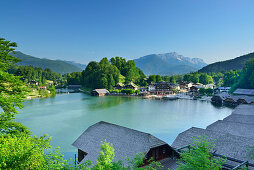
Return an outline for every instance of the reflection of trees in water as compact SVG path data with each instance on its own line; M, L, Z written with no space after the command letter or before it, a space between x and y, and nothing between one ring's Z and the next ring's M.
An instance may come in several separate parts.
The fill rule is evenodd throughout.
M135 97L128 97L112 96L106 96L102 97L93 97L96 98L94 102L88 105L88 108L91 110L104 109L116 106L121 104L125 102L134 101L135 99Z

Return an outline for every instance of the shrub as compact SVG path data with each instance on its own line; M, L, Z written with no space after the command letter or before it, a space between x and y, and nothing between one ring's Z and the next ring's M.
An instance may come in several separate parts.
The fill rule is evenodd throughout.
M189 151L185 151L180 154L180 158L181 157L178 163L178 170L189 169L209 169L218 170L222 168L222 165L227 161L224 159L220 158L216 159L212 157L214 156L209 152L214 148L214 144L213 143L209 143L208 139L205 135L204 137L200 137L196 138L194 143L191 146Z

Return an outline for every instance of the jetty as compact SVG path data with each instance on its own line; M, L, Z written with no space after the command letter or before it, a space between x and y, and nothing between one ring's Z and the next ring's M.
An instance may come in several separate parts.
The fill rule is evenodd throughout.
M212 142L213 139L215 139L214 145L215 143L216 149L212 152L216 153L213 155L223 156L221 155L228 157L228 159L225 166L230 169L244 162L244 161L248 161L253 167L249 165L249 169L254 169L254 164L254 160L249 158L250 151L247 149L254 146L254 105L241 104L232 113L232 114L222 120L219 120L206 127L206 129L199 128L197 127L193 127L179 134L171 146L175 148L180 148L188 145L193 143L194 141L193 137L208 136L209 140Z

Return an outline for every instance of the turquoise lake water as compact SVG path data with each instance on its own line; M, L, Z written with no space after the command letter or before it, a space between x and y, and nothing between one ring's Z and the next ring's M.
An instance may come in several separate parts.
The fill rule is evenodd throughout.
M48 134L53 137L52 146L60 146L63 152L69 154L75 153L77 149L71 145L87 127L99 121L105 121L142 131L149 133L161 139L170 144L174 141L178 134L189 128L194 127L206 128L210 124L231 114L232 108L214 106L210 102L194 100L185 100L183 99L167 101L163 100L151 100L134 97L117 97L113 96L95 97L80 93L72 93L70 94L61 94L54 97L29 100L25 102L25 107L19 111L20 115L17 115L17 121L27 125L34 134L39 136L44 134Z

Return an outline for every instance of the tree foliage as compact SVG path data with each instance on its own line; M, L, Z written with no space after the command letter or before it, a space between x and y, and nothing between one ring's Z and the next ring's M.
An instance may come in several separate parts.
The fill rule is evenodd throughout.
M0 66L1 64L0 71L0 106L3 111L0 116L0 133L15 133L18 131L28 132L26 127L18 123L13 121L15 117L15 114L17 114L17 108L22 108L23 106L24 97L27 91L27 89L23 83L20 79L20 78L8 73L7 71L15 62L19 61L19 60L9 54L13 51L14 51L14 47L17 47L16 43L12 43L1 38L0 41Z
M33 80L37 81L39 84L40 85L46 85L46 80L50 80L54 82L55 82L59 79L62 79L62 77L59 73L53 72L49 69L47 68L43 70L42 68L38 68L30 66L12 66L9 70L8 68L8 73L13 74L16 76L18 76L22 77L21 80L26 83Z
M223 164L225 163L225 159L218 158L213 158L213 156L210 152L214 147L213 141L211 144L208 140L208 137L204 136L205 137L200 137L196 138L194 143L191 146L189 151L185 151L180 154L180 158L181 157L178 163L178 170L193 169L210 169L217 170L221 169Z
M135 62L131 60L127 61L125 59L118 57L114 57L116 58L111 58L110 61L106 58L104 58L99 62L97 62L93 61L88 64L86 68L82 73L81 78L81 82L85 87L93 89L96 88L100 88L113 89L113 88L119 81L120 74L121 75L125 77L125 84L132 82L137 83L135 84L141 85L145 84L144 80L145 76L142 71L138 68L136 67Z
M254 89L254 59L250 59L252 60L248 61L242 71L241 75L239 77L239 82L238 80L237 82L238 76L234 82L235 86L234 84L234 89L239 88L250 89Z

